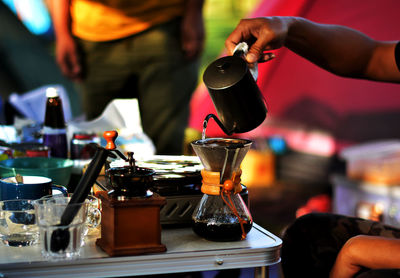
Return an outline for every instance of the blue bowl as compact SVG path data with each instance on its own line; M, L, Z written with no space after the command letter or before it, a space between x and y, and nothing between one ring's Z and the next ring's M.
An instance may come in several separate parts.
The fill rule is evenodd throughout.
M4 178L7 177L14 176L17 174L28 176L42 176L47 177L52 179L53 184L67 186L69 182L73 165L73 161L69 159L58 158L36 157L25 157L21 158L9 159L0 161L0 177Z

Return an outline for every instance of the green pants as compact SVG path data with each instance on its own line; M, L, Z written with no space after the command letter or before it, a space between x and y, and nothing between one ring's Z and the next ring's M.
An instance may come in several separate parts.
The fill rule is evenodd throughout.
M180 20L177 20L158 26L140 34L118 40L106 42L92 42L79 40L83 55L86 76L82 86L82 97L84 112L89 120L99 116L109 102L116 98L138 98L141 118L144 131L153 141L156 147L157 154L182 154L184 133L188 123L190 98L197 85L199 61L189 61L184 58L180 43Z

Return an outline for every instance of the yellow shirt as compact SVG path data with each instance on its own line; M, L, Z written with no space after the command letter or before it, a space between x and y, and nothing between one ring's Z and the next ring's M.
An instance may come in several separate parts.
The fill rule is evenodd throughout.
M158 24L163 23L178 16L182 16L184 12L184 5L185 0L72 0L71 12L72 22L72 31L74 35L80 38L91 41L108 41L123 38L138 33Z

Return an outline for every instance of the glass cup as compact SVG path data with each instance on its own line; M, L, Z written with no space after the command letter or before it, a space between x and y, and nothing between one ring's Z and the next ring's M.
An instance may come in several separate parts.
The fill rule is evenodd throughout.
M60 223L61 218L69 202L70 198L57 196L53 197L48 196L38 200L34 203L36 211L36 216L42 248L42 255L49 260L76 259L80 254L81 246L83 246L85 233L89 202L86 200L82 203L73 204L68 207L71 209L77 211L75 216L70 224L62 225Z
M95 196L93 195L88 195L86 199L88 203L88 212L86 221L86 225L84 233L85 237L87 235L95 235L100 227L101 219L101 200ZM52 196L46 196L45 198L53 197L58 197L65 198L61 195L54 195ZM74 195L72 194L71 193L69 199Z
M88 208L88 213L86 223L87 228L85 234L86 235L90 235L95 234L98 228L100 228L101 218L101 203L100 199L92 195L90 195L85 199L89 201Z
M38 242L39 234L38 227L36 224L35 217L34 200L17 199L13 200L0 201L0 238L3 244L9 246L20 247L33 245Z

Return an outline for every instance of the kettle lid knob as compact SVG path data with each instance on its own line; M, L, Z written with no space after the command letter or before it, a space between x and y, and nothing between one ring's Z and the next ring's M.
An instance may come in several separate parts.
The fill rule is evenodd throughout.
M227 70L230 66L230 63L226 61L219 61L222 63L217 63L216 66L218 70L222 73L224 73L226 69Z

